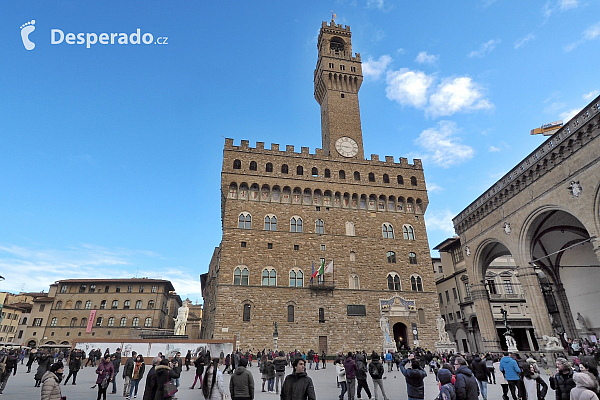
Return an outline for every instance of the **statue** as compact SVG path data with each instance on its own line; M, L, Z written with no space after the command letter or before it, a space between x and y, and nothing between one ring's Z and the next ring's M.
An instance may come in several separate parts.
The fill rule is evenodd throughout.
M517 346L516 341L513 336L510 335L505 333L505 337L508 349L508 351L512 352L516 352L517 350Z
M178 317L174 318L175 324L174 331L174 335L185 335L186 325L189 312L189 308L188 307L189 301L185 299L182 306L178 310L177 316Z
M585 334L589 332L587 324L584 317L578 312L577 314L577 318L576 318L580 325L581 331Z
M546 342L545 345L545 349L548 350L564 350L563 346L561 345L560 341L557 337L551 336L543 335L542 339Z
M440 314L436 319L436 324L438 332L439 339L438 340L439 343L450 343L449 335L448 334L445 329L445 321L441 316Z
M380 319L380 327L382 331L384 336L384 340L386 344L392 342L391 339L389 327L389 321L387 317L383 315Z
M274 338L278 337L278 326L277 322L274 322L274 329L273 336Z

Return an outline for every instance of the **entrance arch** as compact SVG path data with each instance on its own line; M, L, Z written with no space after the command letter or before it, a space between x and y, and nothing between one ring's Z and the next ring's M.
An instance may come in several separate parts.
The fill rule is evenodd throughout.
M407 348L408 339L407 336L408 332L407 331L407 327L404 323L398 322L393 325L393 330L394 340L398 349L405 348Z

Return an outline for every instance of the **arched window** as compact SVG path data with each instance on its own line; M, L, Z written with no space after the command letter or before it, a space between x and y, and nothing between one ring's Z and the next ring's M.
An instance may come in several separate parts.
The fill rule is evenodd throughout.
M239 215L238 222L238 228L241 229L251 229L251 216L252 215L247 212L243 212Z
M388 290L395 291L399 291L401 290L400 279L397 273L389 273L387 277L388 289Z
M250 321L251 315L250 316L251 309L251 305L249 304L244 304L243 313L243 321L247 321L246 322Z
M107 322L107 326L110 327L114 326L115 318L111 316L112 317L109 317Z
M301 218L299 217L292 217L290 221L290 231L293 232L302 232L303 230L303 226L302 228L303 223Z
M250 283L248 283L249 274L248 269L244 267L243 270L238 267L237 266L234 272L234 285L239 285L246 286Z
M145 320L144 325L146 327L151 327L152 325L152 319L151 317L147 317Z
M403 185L404 183L403 178L400 174L399 176L398 174L397 179L398 184Z
M127 325L127 317L122 317L120 320L120 326L123 327Z
M417 178L413 176L410 179L411 182L411 186L417 186Z
M349 288L352 289L360 289L360 285L359 278L357 274L351 274L349 277Z
M129 300L125 300L124 303L124 308L122 309L129 309L130 307L131 301Z
M356 253L353 251L351 251L350 254L349 259L350 257L350 261L356 261Z
M294 322L294 306L292 305L288 305L287 308L287 317L288 322Z
M273 172L273 164L269 162L269 163L266 164L265 171L268 172Z
M103 318L104 317L98 317L96 320L96 324L94 324L98 327L102 326Z
M57 303L55 305L55 309L62 309L62 303L63 305L62 301L57 301Z
M325 308L319 308L318 315L319 313L319 321L320 323L324 323L325 322L324 309Z
M409 256L409 264L417 264L417 260L416 253L412 252L410 252L408 256Z
M296 271L292 270L291 272L290 270L290 281L289 286L292 287L303 287L303 272L300 270Z
M324 224L323 220L319 219L315 222L315 232L318 234L324 234Z
M344 170L340 170L339 173L339 179L346 179L345 172Z
M281 168L281 173L284 174L288 174L288 166L287 164L283 164Z
M53 317L51 320L50 326L53 327L57 326L57 321L58 321L57 317Z
M105 309L106 307L107 302L106 300L102 300L100 304L100 309Z
M117 309L118 307L118 300L113 300L111 307L111 309Z
M311 174L313 177L317 177L318 175L318 169L316 167L312 167Z
M86 319L85 317L81 319L80 323L80 327L84 327L87 326L87 317Z
M85 309L91 309L92 302L90 301L92 300L87 300L89 301L86 301L85 305Z
M70 327L75 327L77 324L77 318L73 317L70 322Z
M395 252L391 251L388 251L387 254L387 262L390 263L396 263L396 256Z
M406 225L403 226L403 236L405 240L415 240L414 229L411 225L406 224Z
M388 223L384 223L382 226L382 230L383 238L386 239L392 239L394 238L394 234L393 227L392 225Z
M422 278L418 275L412 275L410 279L411 283L411 287L412 291L417 291L421 292L423 291Z
M387 174L383 174L383 183L390 183L389 175Z
M265 217L264 224L264 228L265 230L276 231L277 229L277 219L275 215L268 215L266 216Z
M375 177L374 173L370 172L368 175L368 178L369 182L375 182Z
M237 160L234 160L233 165L233 169L241 169L241 161L239 159L235 159Z
M346 235L349 236L355 236L355 226L353 222L351 222L347 221L345 224L346 231Z
M142 309L142 300L137 300L135 305L135 309Z
M331 173L329 169L325 169L324 172L324 174L325 178L329 178L331 177Z
M270 269L264 269L262 273L262 286L276 286L276 272L274 269L268 270Z
M155 302L153 300L149 300L151 301L148 301L148 309L154 309L155 307Z
M303 167L301 166L297 166L297 170L296 174L299 175L303 175Z
M252 171L257 171L257 163L255 161L251 161L249 165L249 169Z
M134 317L132 320L132 327L139 327L139 317Z
M354 180L359 181L360 181L360 173L357 171L355 171L354 174Z

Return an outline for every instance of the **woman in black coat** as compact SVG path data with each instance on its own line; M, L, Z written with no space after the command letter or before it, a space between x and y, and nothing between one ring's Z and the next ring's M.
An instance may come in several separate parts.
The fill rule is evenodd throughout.
M156 367L156 392L154 400L172 399L172 396L167 396L164 392L164 385L172 379L179 378L180 374L173 368L170 367L170 363L166 358L159 363L161 364Z

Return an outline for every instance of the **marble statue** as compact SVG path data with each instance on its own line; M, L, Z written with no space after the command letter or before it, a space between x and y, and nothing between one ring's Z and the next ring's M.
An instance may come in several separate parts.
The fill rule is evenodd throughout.
M436 324L438 332L439 339L438 340L439 343L450 343L449 335L448 334L445 329L445 321L441 316L440 314L436 319Z
M548 350L564 350L563 346L561 345L560 341L557 337L551 336L543 335L542 339L545 341L545 349Z
M389 321L387 317L383 315L380 319L380 327L383 333L385 343L392 343L390 334Z
M584 317L578 312L577 314L577 318L576 318L580 325L581 330L584 334L585 333L589 332L589 330L586 322Z
M516 352L517 350L517 345L516 341L513 336L505 334L505 338L508 349L508 351L512 352Z
M174 318L175 324L174 331L174 335L185 335L186 326L189 313L189 306L188 308L189 301L185 300L182 305L178 310L177 316L178 317Z

